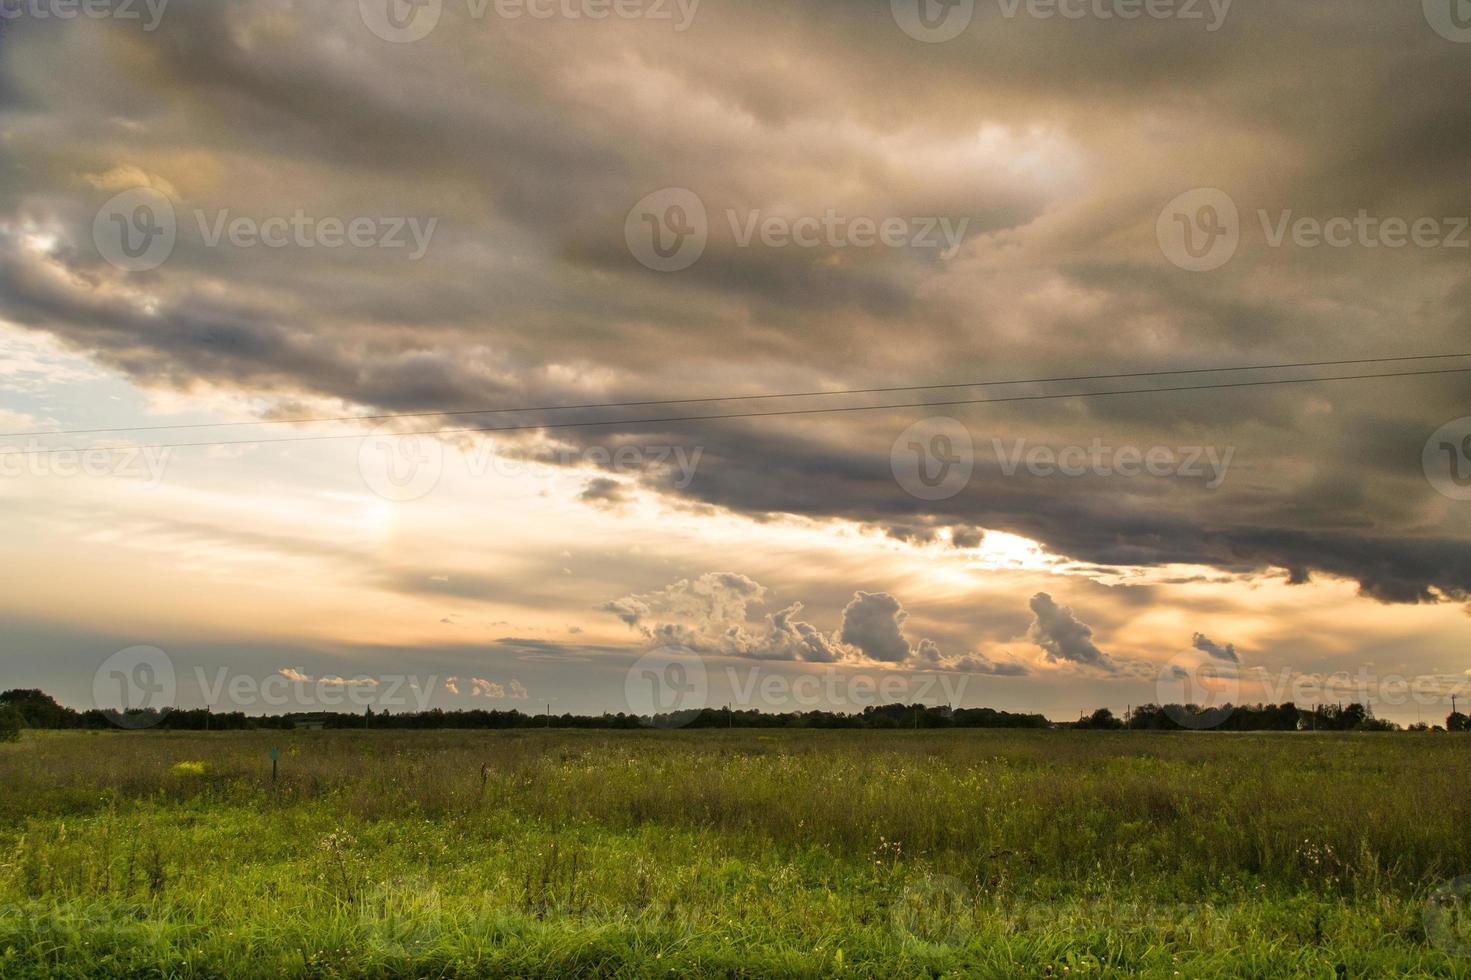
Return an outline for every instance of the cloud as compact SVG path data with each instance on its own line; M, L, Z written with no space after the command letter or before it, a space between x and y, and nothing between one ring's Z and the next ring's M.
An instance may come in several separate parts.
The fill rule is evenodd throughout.
M1202 633L1196 632L1192 638L1192 645L1195 649L1203 652L1215 659L1239 664L1240 660L1234 644L1221 645L1216 643Z
M698 653L763 660L884 665L888 667L956 672L1001 677L1030 676L1031 667L1012 656L992 657L980 651L948 656L933 639L922 638L912 643L904 631L910 617L900 600L889 593L856 591L843 609L838 628L830 633L797 618L805 607L798 601L755 622L748 607L765 599L768 591L757 582L737 573L709 573L694 579L679 580L663 590L611 600L601 607L641 633L648 643L682 647ZM1088 641L1091 630L1054 606L1048 611L1041 602L1051 603L1050 597L1040 596L1033 600L1033 612L1048 612L1048 628L1056 633L1056 643L1048 633L1048 642L1072 658L1111 670L1113 665ZM1070 659L1059 654L1051 659Z
M506 694L505 688L501 685L482 678L472 678L470 682L471 686L470 696L484 697L490 699L503 699Z
M910 658L912 651L903 633L903 626L908 616L896 598L886 593L868 593L859 591L844 610L840 635L841 641L854 647L869 659L889 663L902 663Z
M964 526L960 526L951 529L951 541L953 546L958 549L974 549L980 547L984 539L985 531L980 528Z
M627 484L615 479L599 477L589 481L578 497L582 502L614 510L630 501Z
M723 572L678 581L661 590L641 595L631 595L604 603L602 609L615 615L646 638L649 643L683 647L699 652L759 659L833 662L842 656L833 641L814 626L796 619L803 606L798 602L765 617L761 625L750 622L749 606L763 602L768 590L753 580L737 573Z
M295 683L308 684L313 684L326 687L380 687L382 682L377 679L363 676L348 679L335 675L315 677L295 668L288 667L278 669L277 674Z
M778 655L771 659L788 659L819 663L833 663L843 658L843 654L831 638L809 623L797 621L795 617L804 607L799 601L767 617L766 650Z
M1471 277L1454 249L1270 251L1251 230L1257 208L1318 216L1462 214L1471 58L1430 31L1413 5L1341 0L1329 31L1306 3L1271 4L1231 21L1212 45L1197 31L1057 30L1034 20L988 21L919 58L883 3L755 1L701 11L707 28L677 35L607 21L596 31L552 31L530 21L469 23L456 3L434 35L415 45L368 44L353 4L297 4L286 19L269 0L178 4L143 47L127 32L12 24L0 69L0 126L10 167L0 194L0 285L7 316L153 389L235 388L263 406L336 400L391 411L441 411L675 397L699 377L742 379L742 394L1306 360L1328 335L1351 356L1459 349L1471 303ZM1464 414L1471 381L1456 377L987 407L973 484L950 500L921 503L895 486L888 451L914 411L797 421L733 420L682 425L679 436L708 449L689 487L642 477L687 502L764 519L784 515L885 527L896 540L976 547L978 528L1017 534L1094 568L1180 564L1250 575L1282 568L1290 583L1341 576L1373 602L1430 604L1471 596L1471 550L1463 514L1426 485L1419 455L1433 426ZM1239 446L1253 471L1212 490L1182 479L1043 479L1002 473L986 455L990 431L1058 442ZM404 214L447 216L429 256L411 266L389 251L205 249L193 225L195 209L252 215L375 213L388 203ZM723 211L781 207L804 213L973 217L972 236L949 262L915 250L734 248ZM753 624L742 609L670 609L670 597L629 596L608 606L624 622L723 649L818 659L855 651L787 608ZM714 230L706 259L681 275L649 275L620 241L626 210L651 188L692 184L709 205ZM1208 276L1182 275L1160 256L1153 229L1162 203L1194 184L1225 187L1243 207L1243 246L1230 266ZM127 277L104 263L90 243L98 206L118 188L164 187L182 219L179 247L161 270ZM456 575L454 581L403 580L403 591L546 606L541 582ZM930 652L907 641L897 611L853 630L885 658ZM1088 635L1056 638L1038 617L1039 644L1053 660L1104 662ZM568 443L638 439L668 426L626 425L567 435ZM582 491L588 504L613 507L625 492L595 480ZM508 425L566 421L566 413L505 413ZM1319 66L1348 60L1356 69L1323 86ZM1161 101L1159 92L1188 76L1194 95ZM33 231L59 243L48 251L24 244ZM1262 168L1262 149L1292 166ZM734 54L763 51L759 71Z
M979 652L953 657L945 657L933 641L923 640L915 651L912 663L916 666L929 666L953 672L1004 677L1018 677L1030 675L1031 671L1026 665L1010 658L998 660Z
M1015 661L1005 660L994 660L980 653L974 653L957 658L947 664L947 669L961 672L1002 677L1020 677L1030 675L1031 671L1026 665Z
M1049 660L1087 665L1110 671L1115 669L1108 658L1092 641L1093 629L1076 618L1070 608L1059 606L1048 593L1036 593L1028 603L1035 617L1027 632L1028 638L1045 652Z
M682 579L661 590L641 595L632 595L604 603L603 610L615 614L628 625L639 629L652 639L681 629L692 635L723 632L729 624L744 621L750 604L764 600L766 589L746 576L730 572L710 572L693 579ZM686 625L673 626L675 621Z
M508 686L485 678L452 676L445 679L445 688L452 694L492 700L528 700L528 691L519 680L511 680Z
M708 573L692 580L681 580L657 592L627 596L606 603L601 607L641 633L649 643L682 647L701 653L755 659L825 663L869 661L892 665L936 666L947 670L951 661L941 655L933 641L924 640L912 648L902 629L909 616L895 596L857 591L842 612L840 627L832 634L797 618L805 606L797 601L754 622L749 607L765 600L767 589L745 576L734 573Z

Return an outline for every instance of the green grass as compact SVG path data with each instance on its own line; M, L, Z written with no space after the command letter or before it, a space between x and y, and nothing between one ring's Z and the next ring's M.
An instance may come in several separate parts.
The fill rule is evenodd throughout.
M1471 869L1470 741L1447 735L1256 735L1039 732L702 732L670 733L147 733L36 735L0 748L0 972L9 976L986 976L1471 976L1449 933L1427 936L1423 911L1433 888ZM271 747L282 748L279 782L270 783Z

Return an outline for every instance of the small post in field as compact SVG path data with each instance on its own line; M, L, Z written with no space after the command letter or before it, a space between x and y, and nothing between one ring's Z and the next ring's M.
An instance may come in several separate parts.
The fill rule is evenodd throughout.
M280 750L277 746L270 749L270 756L272 764L272 783L275 784L278 777L278 762L280 754Z

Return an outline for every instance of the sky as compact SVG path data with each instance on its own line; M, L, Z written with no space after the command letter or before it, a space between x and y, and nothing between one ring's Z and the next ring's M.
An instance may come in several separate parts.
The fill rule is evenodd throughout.
M0 503L6 515L0 595L0 687L40 687L80 709L138 697L254 713L354 705L604 712L699 706L849 710L893 700L1042 712L1056 719L1166 699L1361 702L1397 722L1439 721L1471 682L1471 358L1373 360L1471 352L1471 202L1465 179L1471 38L1448 4L1089 0L741 0L151 0L3 0L0 39ZM1394 372L1403 376L1282 384L1257 383Z

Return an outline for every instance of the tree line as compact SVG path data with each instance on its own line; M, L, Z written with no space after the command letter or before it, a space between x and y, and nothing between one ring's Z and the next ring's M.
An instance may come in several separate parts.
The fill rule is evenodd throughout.
M1318 705L1307 708L1288 703L1211 707L1149 704L1131 708L1124 719L1117 718L1110 709L1101 708L1077 722L1074 727L1097 730L1197 730L1236 731L1397 731L1402 729L1396 723L1375 717L1367 706L1359 703ZM1463 713L1454 710L1446 718L1444 727L1421 722L1408 726L1409 731L1471 731L1471 720Z
M139 710L122 713L92 709L80 711L64 706L42 691L16 689L0 693L0 740L15 738L22 729L48 729L275 730L306 728L402 730L576 728L593 729L687 728L832 729L1034 729L1067 728L1101 731L1143 730L1292 731L1394 731L1400 726L1375 717L1364 704L1321 705L1308 709L1293 704L1228 706L1223 708L1149 704L1131 708L1121 720L1109 708L1100 708L1075 722L1055 723L1039 713L1016 713L993 709L894 704L867 707L854 713L813 710L787 713L705 708L643 716L628 713L535 715L515 710L430 710L418 712L301 712L254 717L238 711L220 713L203 709ZM1412 725L1409 730L1471 732L1471 718L1453 711L1442 726Z

